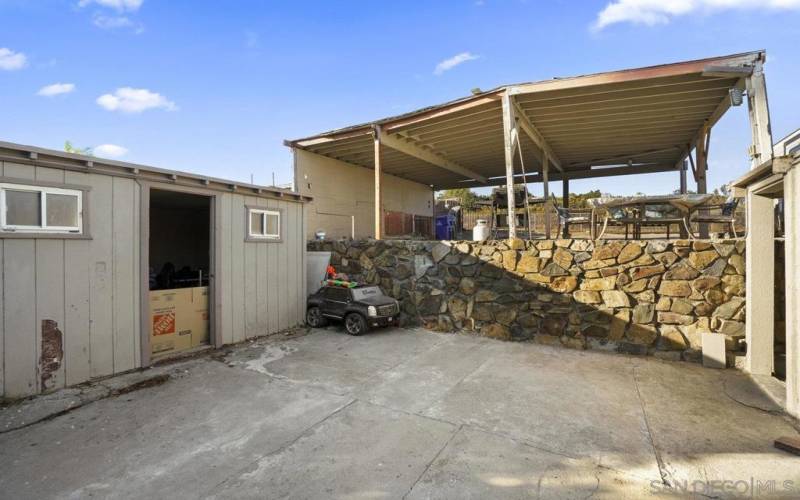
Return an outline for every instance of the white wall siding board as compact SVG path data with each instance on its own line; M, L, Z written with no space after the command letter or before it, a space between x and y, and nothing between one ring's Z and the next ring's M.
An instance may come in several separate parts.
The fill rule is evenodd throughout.
M66 385L72 385L88 380L91 376L90 337L91 322L90 277L92 267L90 263L90 240L64 240L64 255L65 315L63 328L65 380ZM72 172L65 172L65 183L77 185L88 185L90 176L84 173ZM89 211L94 211L93 192L88 195Z
M258 259L260 244L253 242L243 242L245 267L246 271L244 275L244 310L246 333L247 339L260 335L259 314L259 309L260 305L258 291L258 271L259 259ZM258 198L251 197L247 197L245 201L247 205L256 205ZM245 212L243 211L240 217L240 224L245 225Z
M5 361L4 351L5 335L5 318L4 314L5 294L3 274L2 264L4 261L3 255L4 249L4 241L0 239L0 399L5 395L5 369L4 365ZM0 161L0 175L4 175L4 162Z
M138 244L138 228L134 229L134 214L138 209L135 205L134 191L138 187L132 179L113 178L113 257L114 263L113 286L113 322L114 374L134 369L140 363L135 358L135 344L138 340L134 317L139 311L134 309L136 303L135 297L138 293L138 287L134 284L138 279L135 269L135 257L133 247Z
M303 261L302 246L302 240L303 240L301 216L298 204L287 204L287 212L291 214L291 218L290 223L287 227L287 238L289 246L290 264L288 269L290 274L289 283L291 285L290 306L290 325L295 326L298 322L298 318L301 314L301 300L300 298L302 286L302 272L297 272L306 266Z
M5 312L4 320L5 340L4 350L5 360L5 397L21 397L37 392L36 307L35 241L31 240L10 240L4 240L4 260L3 265Z
M92 189L90 193L90 229L92 238L89 243L90 289L90 335L91 377L98 377L112 374L114 370L113 276L114 272L112 217L113 197L113 177L90 174L88 182Z
M134 204L131 208L132 216L132 239L131 243L132 253L132 266L133 270L131 278L131 292L133 296L132 312L133 312L133 328L132 332L133 354L134 363L135 367L141 367L142 356L141 355L141 285L140 280L141 272L140 247L141 225L141 209L142 191L140 183L133 181L134 197Z
M245 305L244 301L245 283L244 279L245 271L244 246L245 232L244 221L245 199L244 195L234 194L232 202L232 207L229 219L231 231L232 263L232 330L234 342L240 342L246 339L245 328Z
M267 279L268 273L268 261L270 248L270 244L255 242L248 242L248 245L254 247L256 254L256 261L254 270L256 294L256 305L257 309L256 318L256 328L259 335L271 332L269 325L269 316L272 312L269 306L270 296L269 283ZM258 199L254 201L254 206L267 206L263 200Z
M91 323L90 280L91 266L89 262L90 248L90 242L83 240L65 241L64 261L65 269L65 313L63 333L64 339L64 362L66 373L66 384L71 385L85 381L91 377L90 336Z
M0 399L5 395L5 358L4 354L5 334L5 318L4 314L5 306L5 293L3 269L0 267ZM4 262L4 241L0 241L0 263ZM2 162L0 162L0 175L2 172Z
M279 252L278 249L279 243L263 243L266 254L266 258L262 263L266 271L260 278L267 291L267 322L265 326L268 332L276 332L279 328L279 320L280 316L278 292L279 280L279 275L277 271L279 265L278 256ZM262 200L263 203L270 208L276 208L278 203L273 200Z
M280 309L280 322L278 328L283 330L289 327L289 304L293 302L289 291L292 285L289 282L289 245L287 217L288 215L285 208L286 204L281 202L280 208L283 208L283 219L280 223L285 225L283 233L283 241L278 248L278 271L279 281L276 283L278 291L278 306Z
M226 194L221 197L220 205L222 225L220 229L220 235L222 243L222 253L219 264L221 269L222 279L220 284L221 288L222 305L221 318L222 336L224 343L234 343L232 327L232 303L231 299L232 285L232 233L230 225L232 206L232 194Z

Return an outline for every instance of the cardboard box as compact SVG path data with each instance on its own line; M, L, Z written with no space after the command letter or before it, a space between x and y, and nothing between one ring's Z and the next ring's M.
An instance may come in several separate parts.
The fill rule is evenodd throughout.
M177 352L207 343L209 338L208 309L208 287L194 287L177 289L150 291L151 320L150 322L151 349L152 355L157 356Z

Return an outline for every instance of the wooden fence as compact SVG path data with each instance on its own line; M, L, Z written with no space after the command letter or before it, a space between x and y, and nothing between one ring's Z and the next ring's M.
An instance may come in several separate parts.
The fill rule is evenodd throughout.
M387 237L416 236L422 236L431 238L434 236L433 229L433 218L429 217L399 212L386 211L384 214L384 232Z

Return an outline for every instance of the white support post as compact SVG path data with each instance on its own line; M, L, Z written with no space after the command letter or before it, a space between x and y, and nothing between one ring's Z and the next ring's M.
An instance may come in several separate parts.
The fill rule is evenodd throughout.
M763 67L763 61L757 61L752 73L746 80L746 87L748 103L748 109L752 135L751 158L751 169L756 168L773 157L771 128L766 85Z
M796 167L787 172L784 178L784 204L785 224L784 228L785 240L785 309L786 317L785 321L786 341L786 406L787 412L796 418L800 418L800 168Z
M757 195L749 188L747 195L746 280L746 333L747 351L745 368L749 373L770 375L773 371L774 327L774 205L773 199Z
M549 157L546 151L543 151L542 158L542 170L543 194L545 201L543 205L545 239L551 239L550 208L549 177Z
M375 216L375 231L374 236L376 240L382 239L383 229L382 196L381 173L381 155L382 151L381 144L381 134L379 126L375 126L374 131L374 186L375 192L374 196L375 200L374 210Z
M510 239L517 238L516 227L514 185L514 156L517 139L515 114L510 95L507 92L503 94L502 101L504 140L505 163L506 169L506 180L508 203L508 212L507 221Z

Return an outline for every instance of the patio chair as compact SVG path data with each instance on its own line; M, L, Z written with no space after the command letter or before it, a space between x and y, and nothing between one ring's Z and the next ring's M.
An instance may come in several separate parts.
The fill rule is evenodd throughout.
M692 223L702 223L709 224L714 223L727 225L730 229L730 234L735 238L739 238L735 229L736 217L736 209L739 203L739 199L729 196L724 203L716 205L704 205L697 207L690 218L690 227ZM706 210L718 210L721 212L717 215L709 214ZM694 236L690 231L690 235Z
M566 231L569 224L591 224L591 219L589 215L585 213L573 213L570 209L563 207L559 207L556 197L551 192L552 203L558 217L558 227L556 233L557 239L561 234L562 226ZM568 233L563 236L568 238Z

